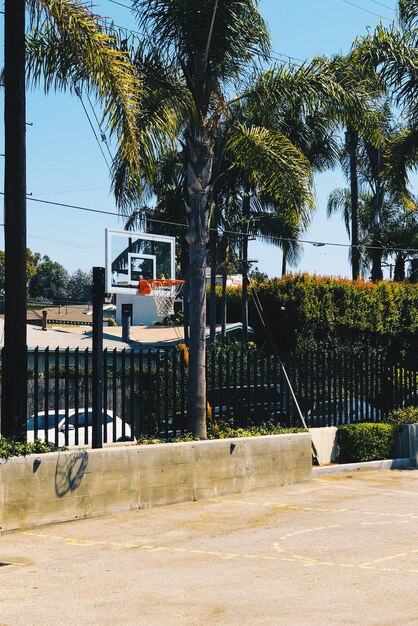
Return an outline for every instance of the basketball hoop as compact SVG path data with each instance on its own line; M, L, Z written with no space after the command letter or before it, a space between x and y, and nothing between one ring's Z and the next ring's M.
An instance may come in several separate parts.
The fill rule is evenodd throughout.
M155 302L157 314L163 319L173 314L174 314L174 303L181 291L185 282L184 280L164 279L150 279L152 280L141 279L139 282L139 286L138 293L142 295L152 295Z

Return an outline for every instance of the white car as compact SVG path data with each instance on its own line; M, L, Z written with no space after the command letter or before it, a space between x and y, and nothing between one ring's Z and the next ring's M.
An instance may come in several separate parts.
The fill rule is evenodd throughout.
M57 415L53 408L48 413L47 420L45 411L39 412L37 416L37 430L36 437L41 440L46 440L45 431L46 421L48 421L48 427L47 434L48 442L55 443L57 429L58 435L58 446L61 447L67 445L92 446L92 420L93 412L91 408L88 408L87 415L87 442L86 439L86 412L82 409L78 409L78 415L74 408L68 409L68 420L66 420L66 414L65 410L59 410ZM118 416L114 416L112 411L108 410L103 416L107 435L106 442L133 440L130 424L125 423L125 427L123 430L123 422ZM35 416L33 415L27 420L27 440L33 442L35 438ZM76 438L76 430L78 424L78 442ZM68 439L66 443L66 430L68 434Z

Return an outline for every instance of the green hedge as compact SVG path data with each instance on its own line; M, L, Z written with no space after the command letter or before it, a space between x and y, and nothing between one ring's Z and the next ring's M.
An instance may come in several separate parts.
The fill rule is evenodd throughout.
M280 348L285 349L312 342L323 342L325 336L329 342L364 342L365 338L378 342L417 343L418 329L418 286L414 284L389 282L383 281L377 284L361 281L353 282L349 280L300 274L287 276L282 279L274 279L257 284L256 288L269 326ZM241 288L227 288L228 321L239 321L241 317ZM250 301L250 324L262 333L263 328L254 306ZM218 304L220 302L221 292L218 287L216 292Z
M5 459L17 456L25 456L31 454L36 454L52 452L58 450L64 450L67 448L57 448L54 444L42 442L38 438L33 442L19 442L11 438L0 437L0 458Z
M418 422L418 407L414 407L410 407L402 408L391 411L387 418L386 418L385 422L394 426L397 430L401 429L404 425L409 424L414 424Z
M394 445L395 429L394 425L386 423L362 423L360 424L352 424L340 426L337 432L339 451L339 455L338 459L339 463L361 462L386 459L391 458Z

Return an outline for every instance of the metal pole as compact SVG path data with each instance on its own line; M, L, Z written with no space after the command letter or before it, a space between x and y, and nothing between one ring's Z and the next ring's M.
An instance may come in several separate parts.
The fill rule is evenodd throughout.
M92 346L93 350L92 359L92 409L93 413L92 420L92 448L102 448L103 442L103 346L103 307L105 291L105 270L101 267L93 267L93 312L92 316L93 328Z
M26 268L26 113L25 90L25 0L5 0L5 50L4 71L5 97L4 117L5 125L4 217L5 249L5 320L3 366L2 371L2 418L1 431L4 436L12 436L22 441L26 439L27 399L26 286L27 281Z

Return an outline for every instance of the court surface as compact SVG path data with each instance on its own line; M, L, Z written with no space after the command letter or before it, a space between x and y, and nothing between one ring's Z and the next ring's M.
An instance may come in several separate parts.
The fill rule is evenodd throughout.
M0 624L233 624L336 625L340 624L415 625L418 619L418 471L379 471L317 477L310 483L134 512L102 518L42 527L0 537L0 562L13 564L0 567Z

